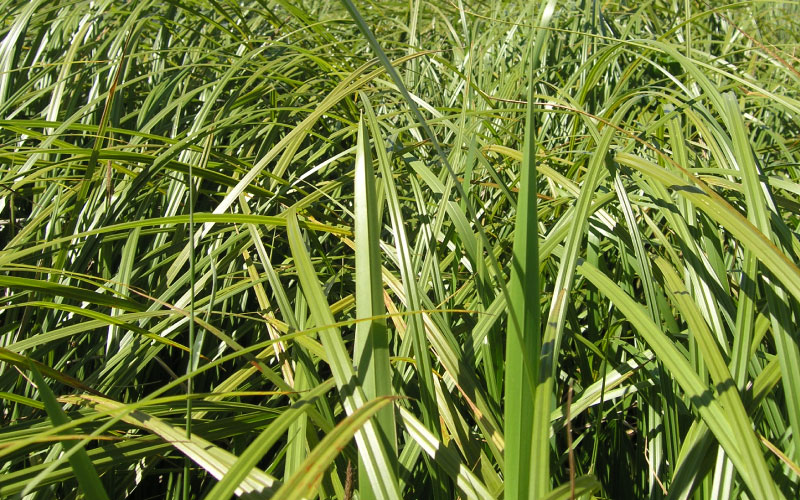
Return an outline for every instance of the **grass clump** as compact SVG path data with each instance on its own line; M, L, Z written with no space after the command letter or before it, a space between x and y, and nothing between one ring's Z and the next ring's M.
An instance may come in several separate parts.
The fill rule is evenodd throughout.
M800 393L799 124L796 3L750 2L721 5L692 2L399 2L153 2L0 0L0 288L0 497L31 498L501 498L796 498L800 493Z

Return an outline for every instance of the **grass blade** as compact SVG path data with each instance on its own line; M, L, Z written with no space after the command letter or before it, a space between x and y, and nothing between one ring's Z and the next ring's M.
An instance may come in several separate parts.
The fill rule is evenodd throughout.
M82 490L87 497L103 500L109 499L96 470L83 447L79 446L74 450L76 443L69 441L62 441L65 452L73 451L69 456L69 462L80 485ZM63 411L54 395L35 365L30 365L31 371L46 410L54 426L68 424L70 420Z

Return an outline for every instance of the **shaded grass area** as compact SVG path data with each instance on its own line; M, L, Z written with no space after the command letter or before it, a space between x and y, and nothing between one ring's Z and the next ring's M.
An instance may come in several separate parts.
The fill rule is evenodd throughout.
M796 2L741 2L723 6L701 2L351 2L228 1L160 2L0 0L0 383L0 497L51 498L498 498L797 498L800 451L794 432L800 425L800 275L799 82Z

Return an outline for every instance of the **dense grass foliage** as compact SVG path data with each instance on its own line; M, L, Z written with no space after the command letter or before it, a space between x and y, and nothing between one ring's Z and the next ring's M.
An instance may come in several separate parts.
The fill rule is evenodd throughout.
M458 498L798 498L800 494L800 258L800 75L798 3L749 1L725 5L701 0L636 2L392 1L303 2L282 0L92 1L0 0L0 423L0 498L335 498L339 499Z

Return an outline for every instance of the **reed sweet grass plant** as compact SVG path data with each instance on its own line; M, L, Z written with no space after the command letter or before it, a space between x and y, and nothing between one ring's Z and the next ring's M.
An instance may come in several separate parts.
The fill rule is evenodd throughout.
M771 499L800 497L800 227L800 4L774 1L488 1L92 0L0 0L0 460L0 498L148 498L524 499L614 498Z

